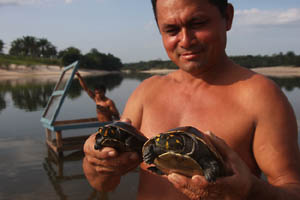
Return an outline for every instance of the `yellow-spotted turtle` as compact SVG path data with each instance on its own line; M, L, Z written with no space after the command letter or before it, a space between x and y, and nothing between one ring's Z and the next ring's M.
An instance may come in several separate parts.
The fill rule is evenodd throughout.
M148 140L143 147L143 161L150 165L149 170L160 175L169 174L173 172L181 174L190 177L197 174L200 175L204 175L207 181L214 182L219 177L224 176L225 171L222 158L206 136L201 132L195 128L188 126L184 127L179 127L160 134Z
M136 128L127 123L118 121L117 122L113 122L105 125L99 128L97 133L96 136L94 148L97 150L101 149L103 147L111 147L115 148L118 152L123 152L134 151L140 154L141 155L143 145L147 140L147 138L142 135Z

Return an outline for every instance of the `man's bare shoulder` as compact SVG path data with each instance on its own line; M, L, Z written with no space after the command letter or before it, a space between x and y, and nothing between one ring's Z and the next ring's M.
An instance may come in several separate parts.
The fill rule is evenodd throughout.
M253 75L249 78L250 79L245 81L245 86L249 93L254 95L255 96L261 96L264 98L268 98L266 97L272 98L279 95L279 96L283 95L283 94L280 88L274 81L267 77L263 75L253 72Z
M236 72L230 72L233 74L237 74L236 77L236 84L243 91L248 94L251 94L256 96L259 95L267 96L271 93L281 93L281 91L279 87L274 81L267 77L261 74L255 72L250 69L245 68L240 66L235 66L234 71Z
M156 91L156 92L160 90L159 89L165 85L169 82L171 81L171 79L170 75L154 75L149 78L145 79L138 87L135 92L143 95L150 94L151 94Z

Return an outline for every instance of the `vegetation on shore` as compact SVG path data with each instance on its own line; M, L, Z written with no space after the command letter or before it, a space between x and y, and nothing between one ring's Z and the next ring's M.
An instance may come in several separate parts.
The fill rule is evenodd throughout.
M230 56L231 59L236 63L248 68L266 67L281 66L291 66L300 67L300 55L296 55L294 52L290 51L285 54L281 53L277 54L273 54L272 56L265 55L263 56L259 55L255 56L251 55L241 56ZM130 63L124 64L124 68L123 69L135 71L140 71L154 69L177 69L177 67L174 63L170 61L157 60L154 60L146 62L143 61L135 63Z
M55 46L45 38L36 38L32 36L24 36L21 38L19 38L11 42L11 46L9 50L8 54L3 54L4 42L0 39L0 67L8 69L9 65L13 64L29 66L36 65L53 65L66 66L78 60L80 61L80 67L84 69L94 69L112 71L120 70L123 66L123 65L120 59L109 53L107 54L99 52L97 49L93 48L88 53L83 55L79 49L75 47L69 47L63 50L58 52Z
M4 43L0 38L0 68L8 68L9 65L13 64L29 66L44 65L53 65L66 66L77 60L81 61L79 66L83 69L105 70L109 71L128 70L136 72L145 70L158 69L177 69L177 66L173 62L169 61L160 60L142 61L134 63L129 63L123 64L119 58L109 53L107 54L99 52L96 48L92 48L89 52L83 55L79 49L75 47L70 47L58 52L55 46L45 38L38 38L31 36L24 36L11 42L11 47L7 55L3 53ZM248 68L279 66L296 66L300 67L300 56L291 51L288 52L270 55L261 55L229 56L233 61Z

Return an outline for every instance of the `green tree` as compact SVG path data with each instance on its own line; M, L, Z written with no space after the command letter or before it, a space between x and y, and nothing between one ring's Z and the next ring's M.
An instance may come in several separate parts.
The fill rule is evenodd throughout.
M10 48L9 53L10 55L21 56L27 56L39 58L53 58L57 56L57 51L55 46L51 44L48 40L44 38L40 39L32 36L23 36L23 38L18 38L11 43L11 50Z
M123 66L120 59L116 57L109 53L107 55L98 51L98 50L94 48L90 50L90 52L84 55L81 60L81 65L85 68L102 70L106 70L110 71L115 70L120 70Z
M56 47L53 45L48 40L44 38L40 38L42 39L39 39L37 43L39 55L38 57L49 58L51 58L56 57L57 53Z
M59 52L58 57L61 58L62 62L62 65L66 66L73 63L75 61L80 60L82 56L80 50L74 47L70 47L66 49Z
M38 45L37 38L36 38L32 36L23 36L23 40L25 49L24 48L25 54L26 56L37 57L38 57L38 49L39 51Z
M11 55L18 56L24 56L25 54L25 50L24 52L25 48L24 43L22 39L19 38L11 42L11 47L9 51L10 56Z
M0 38L0 53L3 53L4 43Z

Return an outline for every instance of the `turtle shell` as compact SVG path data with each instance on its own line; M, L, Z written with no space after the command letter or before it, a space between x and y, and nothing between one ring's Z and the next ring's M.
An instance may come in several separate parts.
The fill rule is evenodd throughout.
M142 135L136 128L128 124L128 123L117 121L118 122L113 122L105 125L99 128L96 135L95 144L94 148L97 150L102 148L103 147L111 147L115 148L118 152L122 152L133 151L137 152L141 155L143 145L147 140L147 138Z
M144 144L142 152L143 154L143 159L146 163L151 165L148 169L155 173L160 175L167 174L174 172L190 177L197 174L205 176L206 180L210 182L214 182L219 177L224 175L224 167L222 158L207 137L207 136L195 128L188 126L184 127L179 127L160 134L150 139Z

